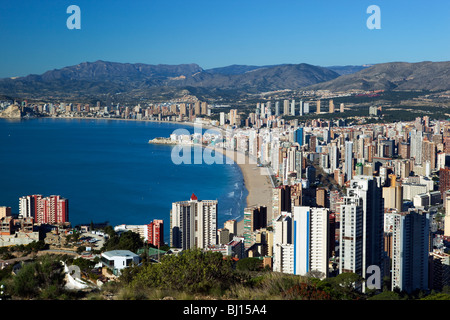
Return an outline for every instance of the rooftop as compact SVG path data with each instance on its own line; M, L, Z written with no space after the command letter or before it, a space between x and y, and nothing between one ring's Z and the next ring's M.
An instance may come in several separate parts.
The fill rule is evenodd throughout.
M138 255L128 250L112 250L110 251L104 252L103 255L109 258L120 256L125 257L134 257Z

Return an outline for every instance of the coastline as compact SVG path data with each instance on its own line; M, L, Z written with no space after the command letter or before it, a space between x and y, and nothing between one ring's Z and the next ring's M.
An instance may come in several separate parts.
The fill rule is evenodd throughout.
M245 186L248 191L248 195L246 201L247 207L256 206L267 206L267 216L269 221L272 216L272 184L270 180L270 176L261 174L262 170L266 170L265 168L259 167L255 164L251 163L249 157L241 152L232 150L225 150L221 148L217 148L210 146L204 146L204 148L218 152L232 160L238 165L241 170L243 177ZM243 217L237 221L237 229L238 235L243 235Z
M197 126L201 126L207 129L215 129L219 130L220 128L217 127L209 124L199 123L184 121L175 121L169 120L165 121L155 120L142 120L134 119L112 118L108 118L86 117L45 117L43 118L54 119L67 119L88 120L104 120L125 121L147 122L154 123L168 123L172 124L185 125L194 127Z
M225 150L221 148L217 148L210 146L203 146L203 148L210 149L220 153L231 160L238 165L242 173L245 187L247 189L248 193L246 200L247 207L256 206L266 206L268 220L270 220L272 216L272 184L268 175L261 174L266 168L258 167L256 163L251 163L248 156L239 151L229 150ZM222 128L201 123L172 121L144 120L113 118L97 118L75 117L49 117L52 119L65 119L88 120L115 120L144 122L161 123L167 123L192 126L202 126L203 128L217 130L223 130ZM243 235L243 216L237 220L237 231L238 235Z

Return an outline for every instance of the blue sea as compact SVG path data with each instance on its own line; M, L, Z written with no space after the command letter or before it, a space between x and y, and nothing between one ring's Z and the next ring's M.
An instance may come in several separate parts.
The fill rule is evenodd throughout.
M230 219L241 218L246 204L247 191L240 168L235 164L174 164L171 157L173 146L148 144L148 141L156 137L168 137L177 129L186 129L193 134L194 128L190 126L171 123L98 119L65 119L39 118L38 119L14 120L0 119L0 206L10 206L13 213L19 213L19 197L32 194L41 194L45 196L56 194L69 199L69 219L72 225L106 222L113 226L121 224L147 224L154 219L163 219L165 226L165 241L169 236L169 219L172 202L188 200L193 192L200 200L218 200L218 228L223 227L223 222Z

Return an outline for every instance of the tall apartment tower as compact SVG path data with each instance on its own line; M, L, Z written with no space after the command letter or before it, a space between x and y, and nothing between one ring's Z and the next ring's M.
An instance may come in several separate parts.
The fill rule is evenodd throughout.
M159 247L164 245L164 225L163 220L158 220L156 219L147 225L147 229L148 235L147 234L148 242L148 243L153 245L159 248Z
M444 236L450 236L450 196L446 194L444 198L445 215L444 218Z
M423 133L422 131L418 131L414 128L410 133L410 156L414 158L416 164L422 164L422 157L423 137Z
M229 113L230 126L231 124L232 126L238 124L236 123L237 121L236 122L237 114L237 109L231 109Z
M316 105L316 113L319 114L321 113L321 100L317 100Z
M69 222L69 213L68 200L58 195L53 195L43 198L42 195L30 195L19 198L19 214L25 218L29 217L33 218L35 223L40 224L56 224Z
M283 114L285 115L289 115L289 100L285 99L284 101L283 99Z
M272 213L273 217L277 217L279 215L283 212L291 212L291 186L287 185L283 185L272 189Z
M211 245L217 244L217 214L218 200L199 200L193 193L189 201L183 201L172 203L172 209L170 213L170 243L171 247L180 248L184 250L194 248L199 248L203 249Z
M354 272L359 274L366 279L366 274L368 266L378 266L383 275L384 269L384 261L383 256L384 246L383 237L384 215L384 202L382 196L381 181L379 177L365 176L360 175L353 178L347 191L347 195L344 199L344 205L341 206L342 215L341 230L341 240L346 240L342 237L350 237L355 241L354 245L362 250L360 258L355 255L355 268L358 267ZM342 272L345 272L344 267L346 258L350 257L345 255L346 247L340 248L342 264L343 262ZM351 216L355 215L352 224L347 224L347 214ZM354 237L347 234L352 232L353 226ZM361 227L362 233L358 233ZM357 208L359 205L361 209Z
M423 213L410 209L409 213L400 213L394 214L392 244L392 279L391 283L392 289L398 288L403 291L410 293L416 290L428 290L428 266L429 244L429 213Z
M328 209L302 206L295 206L293 212L293 235L294 257L294 268L293 273L299 275L305 275L309 272L315 271L323 273L323 277L328 277L328 263L329 243L328 239L329 227L329 214Z
M304 114L309 114L309 102L305 102L304 105Z
M339 156L338 149L335 143L332 143L331 148L330 146L328 150L329 152L329 157L330 167L332 171L339 168Z
M389 178L390 182L390 186L388 187L383 187L384 208L391 209L396 209L398 213L399 212L402 212L403 196L403 191L402 186L398 183L396 179L396 175L390 173Z
M292 214L289 212L284 212L275 218L273 222L274 243L273 250L273 271L278 272L293 274L294 267L293 262L294 256L293 252L292 235Z
M54 224L63 223L69 222L68 200L58 195L52 195L43 199L44 203L43 204L43 211L38 212L36 219L35 218L36 223Z
M244 230L243 234L244 238L244 246L247 248L251 246L252 242L252 236L251 238L252 233L258 229L265 228L267 227L267 207L263 206L258 207L254 206L250 207L244 209Z
M335 111L334 103L332 99L330 99L329 102L329 113L334 113Z
M42 195L27 195L29 196L24 196L19 198L19 214L24 218L31 217L35 219L36 221L36 213L40 210L42 210Z
M362 275L363 271L363 244L362 240L363 234L363 214L362 199L354 196L345 196L341 205L341 214L339 248L340 255L339 266L339 273L350 272Z
M295 116L296 115L295 106L295 101L294 98L291 102L291 110L290 114L291 116Z
M346 181L348 181L352 179L353 175L353 142L351 141L346 141L345 144L345 161L344 172L346 176Z
M441 199L445 200L445 194L447 190L450 190L450 168L446 167L443 167L445 168L439 170L439 190L441 194Z
M276 117L280 116L280 103L281 102L277 101L275 103L275 116L278 116Z

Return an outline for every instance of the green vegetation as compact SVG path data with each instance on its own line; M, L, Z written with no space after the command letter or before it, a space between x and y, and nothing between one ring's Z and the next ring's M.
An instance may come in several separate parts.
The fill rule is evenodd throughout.
M31 262L23 263L19 264L14 267L11 265L1 271L0 278L0 283L5 286L5 291L7 296L11 296L17 299L40 299L44 300L49 299L68 299L73 295L64 289L65 282L63 266L61 262L61 256L57 257L50 255L45 255L35 259Z
M160 299L168 296L178 299L191 299L195 297L212 297L218 299L230 299L301 300L324 300L363 299L363 295L354 290L352 284L361 280L356 274L344 274L337 277L323 280L313 277L303 277L266 271L261 268L261 260L254 258L246 258L235 264L232 260L223 257L220 253L204 252L198 249L186 250L182 254L164 256L159 263L147 263L125 269L119 279L119 283L105 285L105 290L113 291L118 298L127 300L150 299Z
M6 260L14 258L17 256L26 256L32 253L35 253L41 250L47 249L47 245L43 242L45 241L34 241L26 245L19 245L7 247L0 247L0 258L4 260Z
M63 255L47 254L6 266L0 273L0 284L4 285L6 296L16 300L21 299L57 300L78 299L100 300L104 299L135 300L175 299L180 300L205 299L256 300L450 300L450 289L445 286L441 292L428 292L419 291L409 294L396 290L390 291L389 278L383 279L383 290L369 290L364 294L355 289L365 284L364 280L355 273L344 273L325 279L320 272L313 271L304 276L300 276L275 272L263 267L262 259L256 258L245 258L237 261L223 256L222 253L192 249L176 254L163 255L159 263L145 257L145 250L141 250L143 257L142 264L134 265L122 270L122 274L116 280L104 283L101 288L78 291L72 291L65 288L65 275L62 262L79 267L82 279L94 282L105 279L100 269L94 268L99 258L93 260ZM138 234L131 232L117 234L112 230L107 229L111 237L101 250L127 249L137 253L136 248L142 248L143 243ZM44 243L34 243L27 246L19 246L0 249L2 254L10 254L17 251L41 248Z
M113 229L112 232L109 229L105 230L109 235L108 240L106 240L102 249L103 251L120 250L129 250L133 252L137 252L140 247L141 249L144 245L143 241L137 233L130 231L125 232L121 234L116 234Z

